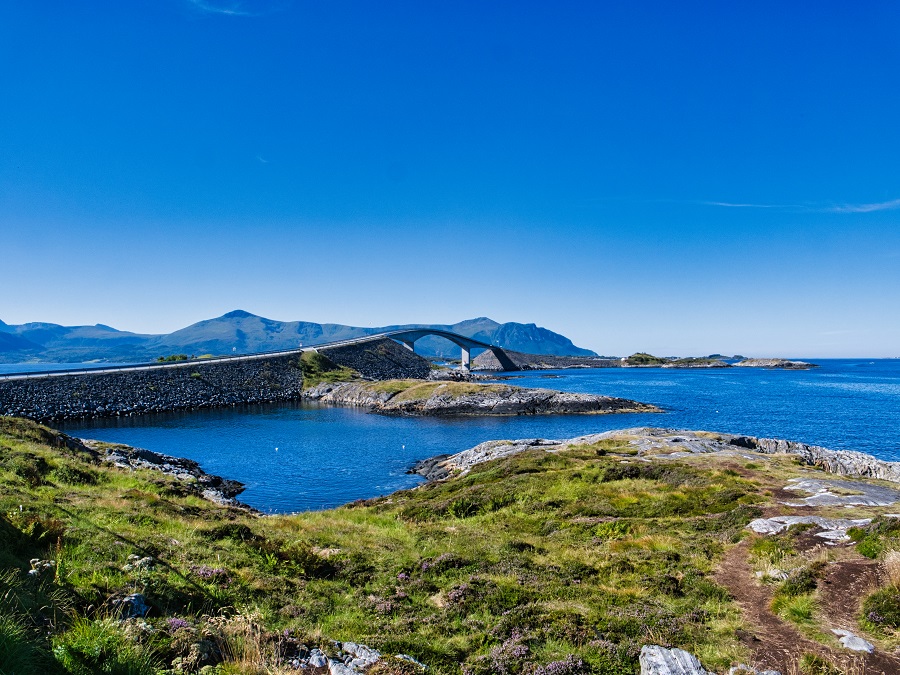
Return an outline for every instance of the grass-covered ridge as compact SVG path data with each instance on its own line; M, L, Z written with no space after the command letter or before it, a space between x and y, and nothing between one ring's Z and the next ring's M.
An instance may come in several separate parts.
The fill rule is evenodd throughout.
M557 672L633 673L642 643L675 644L697 653L709 666L724 667L744 655L734 633L739 617L726 592L709 578L714 562L757 512L754 484L731 470L671 462L663 465L635 461L632 448L608 442L552 454L535 451L480 465L461 478L334 510L265 518L208 503L187 491L178 481L155 472L130 472L94 463L90 455L62 445L56 433L23 420L0 418L0 623L4 648L44 672L148 672L176 667L187 673L218 663L218 672L274 672L299 642L329 650L330 639L359 641L389 654L410 653L437 673L532 673L555 661ZM120 621L120 599L141 592L152 608L146 618ZM381 672L408 672L410 664L384 662Z

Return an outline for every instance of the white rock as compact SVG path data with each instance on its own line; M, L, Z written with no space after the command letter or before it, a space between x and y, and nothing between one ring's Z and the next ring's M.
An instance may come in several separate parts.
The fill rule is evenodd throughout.
M642 647L639 659L641 670L641 675L713 675L703 668L698 659L690 653L676 648L670 649L655 645L648 645Z
M320 667L325 666L328 662L327 658L322 651L316 648L310 652L308 660L309 665L313 667Z
M346 665L339 661L330 659L328 662L329 671L330 675L359 675L359 671Z
M861 527L869 524L872 519L849 519L827 518L819 516L777 516L769 519L756 519L750 522L748 528L759 534L777 534L793 525L802 524L814 524L825 531L816 535L829 540L840 541L848 539L847 530L852 527Z
M840 629L832 629L833 633L840 637L839 641L842 646L849 650L869 653L873 653L875 648L873 644L859 637L848 631Z

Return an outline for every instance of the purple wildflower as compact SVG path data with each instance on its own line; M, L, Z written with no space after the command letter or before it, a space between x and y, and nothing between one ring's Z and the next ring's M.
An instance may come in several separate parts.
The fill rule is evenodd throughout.
M190 627L190 624L185 620L181 618L175 617L171 617L167 619L167 623L170 630L174 632L178 630Z

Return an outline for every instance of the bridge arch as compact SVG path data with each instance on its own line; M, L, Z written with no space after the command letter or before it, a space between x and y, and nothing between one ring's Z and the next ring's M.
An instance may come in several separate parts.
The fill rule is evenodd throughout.
M386 332L382 337L388 337L402 343L409 351L414 351L414 343L419 339L426 336L434 336L441 337L460 347L462 354L462 368L469 371L471 364L471 349L482 349L491 351L499 361L504 370L518 370L518 368L501 347L487 343L452 332L435 329L424 328L420 329L408 329Z

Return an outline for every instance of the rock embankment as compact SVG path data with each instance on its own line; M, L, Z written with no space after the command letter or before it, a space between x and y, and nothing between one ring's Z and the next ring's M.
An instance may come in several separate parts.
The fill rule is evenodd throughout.
M576 356L561 356L528 354L507 350L503 350L515 366L521 370L537 370L587 368L617 367L621 365L620 360L615 358ZM505 370L495 355L490 351L485 351L473 359L471 366L473 370L496 371L501 371Z
M625 399L586 394L574 394L545 389L528 389L506 385L447 382L425 382L409 380L378 382L324 383L304 392L307 398L325 403L360 406L382 414L429 416L569 414L575 413L590 414L637 412L661 412L657 407Z
M359 373L362 377L375 380L398 379L404 378L427 379L431 371L430 362L392 340L386 338L376 342L318 350L337 365L349 368Z
M302 395L303 377L295 355L266 359L203 364L194 363L181 367L150 370L129 370L111 373L72 375L15 380L0 380L0 414L25 417L41 422L56 422L76 419L125 416L182 410L298 400Z

